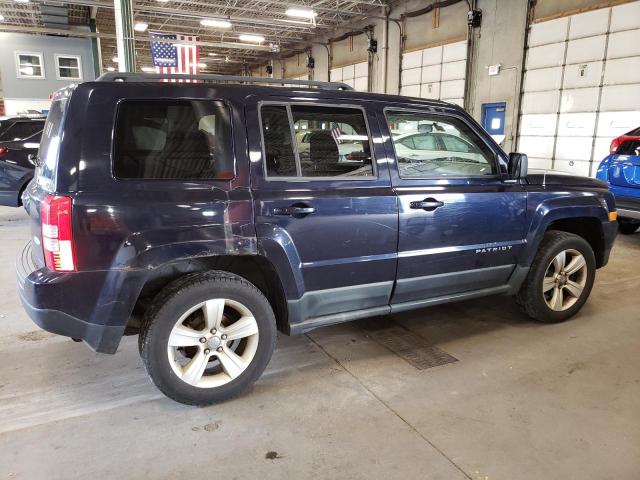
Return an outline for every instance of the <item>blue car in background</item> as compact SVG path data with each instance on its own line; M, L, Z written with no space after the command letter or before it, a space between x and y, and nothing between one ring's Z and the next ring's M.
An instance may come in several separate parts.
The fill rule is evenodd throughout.
M615 196L617 206L620 233L631 234L636 232L640 226L640 127L612 141L612 154L603 159L598 169L596 177L609 182L610 190Z

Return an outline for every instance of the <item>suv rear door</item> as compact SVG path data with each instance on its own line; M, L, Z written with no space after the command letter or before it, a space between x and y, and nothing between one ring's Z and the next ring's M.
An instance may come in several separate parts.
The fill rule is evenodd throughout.
M523 245L526 203L526 194L519 184L506 182L499 168L498 151L490 142L484 140L481 129L456 110L436 110L400 107L387 107L381 115L389 157L396 158L390 167L392 184L399 198L399 221L398 276L392 300L392 309L412 308L417 303L429 303L432 299L486 289L504 289L517 263L518 253ZM425 151L423 156L402 157L394 148L391 131L409 131L427 128L433 136L452 135L471 145L470 153L459 154L460 148L441 145L442 151Z
M397 243L397 198L391 187L389 172L376 118L357 102L318 99L316 93L296 92L296 99L272 97L246 105L247 126L251 163L255 218L258 240L262 248L276 265L284 284L292 325L308 318L379 307L387 310L395 278ZM295 135L300 130L310 130L304 156L300 156L300 143L307 135Z

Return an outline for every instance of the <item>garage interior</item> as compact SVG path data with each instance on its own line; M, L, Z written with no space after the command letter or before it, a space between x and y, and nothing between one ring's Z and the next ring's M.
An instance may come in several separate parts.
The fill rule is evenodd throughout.
M175 478L179 475L234 478L467 479L640 479L640 316L638 308L640 233L618 236L608 265L599 271L589 300L577 316L564 324L546 325L532 322L521 313L511 297L488 297L326 327L298 336L279 335L275 353L264 375L248 392L231 401L200 409L167 400L150 382L139 357L136 337L124 337L116 355L99 355L80 343L38 329L25 313L16 292L15 259L30 236L30 219L22 208L0 207L0 283L5 289L0 304L0 477L8 479L97 478ZM52 93L73 81L63 77L61 58L70 58L75 82L92 81L106 72L156 72L151 55L151 34L184 35L199 49L194 72L280 79L343 82L358 91L434 99L460 105L488 130L505 151L527 153L530 167L594 177L614 138L640 126L640 1L614 0L301 0L294 2L271 0L81 0L68 2L1 0L0 5L0 117L48 111ZM23 54L37 62L21 73Z

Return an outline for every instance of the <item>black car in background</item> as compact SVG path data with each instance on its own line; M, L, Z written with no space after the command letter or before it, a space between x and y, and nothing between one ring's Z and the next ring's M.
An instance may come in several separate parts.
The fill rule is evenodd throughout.
M21 206L21 193L29 182L33 178L35 166L30 159L30 155L37 155L45 119L14 118L0 121L0 205L7 206Z

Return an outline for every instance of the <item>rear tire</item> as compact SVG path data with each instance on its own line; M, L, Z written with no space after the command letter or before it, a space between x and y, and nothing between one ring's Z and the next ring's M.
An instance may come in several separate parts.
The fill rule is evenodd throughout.
M591 291L595 277L596 265L594 252L588 242L581 237L570 233L558 231L548 231L544 236L528 274L516 297L517 303L526 314L535 320L546 323L557 323L569 319L579 311L587 300Z
M628 235L636 233L636 232L640 226L640 222L633 220L619 219L619 232L622 234Z
M266 368L275 347L276 335L276 324L273 311L267 299L254 285L239 276L224 272L211 272L188 275L177 280L160 292L145 315L139 338L139 349L146 369L154 384L167 396L180 403L201 406L209 405L229 399L241 393L257 380Z

